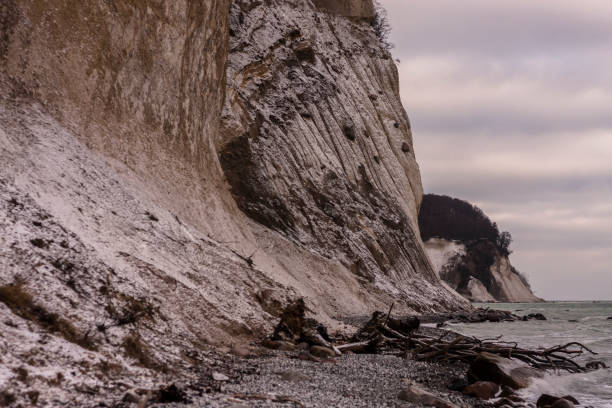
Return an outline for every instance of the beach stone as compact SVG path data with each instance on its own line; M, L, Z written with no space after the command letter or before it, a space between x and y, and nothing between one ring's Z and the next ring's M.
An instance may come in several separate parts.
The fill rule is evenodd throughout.
M432 406L438 408L459 408L458 406L448 401L442 399L432 394L409 382L405 382L405 386L398 395L398 399L405 401L425 406Z
M336 356L336 354L334 350L333 349L321 346L315 346L317 345L310 347L310 353L314 356L321 358L331 358Z
M521 365L515 361L486 352L478 355L471 365L468 375L476 381L490 381L500 385L505 385L514 389L519 389L528 387L532 377L540 377L544 374L540 371L530 367Z
M215 381L228 381L229 379L229 377L221 373L217 372L213 372L212 376Z
M501 392L500 397L515 397L516 395L515 390L507 386L503 385L501 387Z
M140 399L140 397L134 390L130 390L125 393L122 399L123 402L130 403L138 403Z
M560 398L547 394L542 394L538 399L535 405L539 408L549 406L555 402Z
M534 313L524 316L523 319L524 321L531 320L535 320L544 321L548 319L543 315L544 314L539 313Z
M578 400L572 396L571 395L567 395L562 397L561 398L571 402L576 405L578 405L580 404Z
M610 317L608 317L607 320L612 320L612 316Z
M574 404L578 405L579 403L575 398L571 396L557 397L546 394L542 394L535 404L539 408L544 408L548 407L553 408L571 408L575 406Z
M518 404L515 402L511 400L506 398L502 398L494 404L495 407L500 408L505 406L514 408L515 407L523 407L526 405L522 404Z
M466 387L463 392L467 395L473 396L483 400L487 400L493 398L498 394L500 390L500 386L494 382L484 381L480 381Z
M549 407L554 408L574 408L575 406L573 403L565 399L559 399Z

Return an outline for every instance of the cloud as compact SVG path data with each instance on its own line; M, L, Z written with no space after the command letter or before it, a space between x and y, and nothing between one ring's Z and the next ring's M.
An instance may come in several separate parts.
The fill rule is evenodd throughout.
M442 130L487 130L499 132L520 131L525 132L561 130L607 129L612 126L612 79L607 70L612 64L612 51L609 56L595 55L577 56L570 62L536 58L529 60L512 59L506 62L492 61L484 57L479 59L444 56L415 56L403 60L399 67L402 94L407 105L412 108L413 125ZM578 60L584 67L569 67Z
M611 296L601 289L612 287L612 78L612 3L607 0L558 0L553 3L528 0L410 0L381 0L388 10L393 29L394 53L401 61L399 68L402 100L411 118L417 156L426 192L449 194L475 203L515 237L513 260L517 267L531 277L536 293L552 299L593 299Z
M394 40L402 45L397 54L401 57L417 53L423 55L454 54L480 56L547 54L552 55L574 49L586 50L603 47L612 40L612 6L608 0L558 0L553 2L526 0L463 0L459 2L452 0L417 0L408 2L404 0L382 0L383 4L389 9L394 29Z

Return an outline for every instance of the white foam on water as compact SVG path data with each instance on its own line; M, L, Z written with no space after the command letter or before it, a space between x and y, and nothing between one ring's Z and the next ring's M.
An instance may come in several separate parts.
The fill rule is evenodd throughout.
M599 354L595 355L585 354L576 359L581 364L594 360L600 360L612 367L612 321L608 321L607 317L612 315L612 302L565 302L557 303L549 302L541 304L487 304L490 308L512 311L520 315L538 312L542 313L549 319L545 321L536 321L504 323L463 324L453 325L452 329L466 335L473 335L480 338L503 335L504 340L516 341L523 347L536 349L576 341L586 345ZM590 372L574 374L552 373L540 379L534 379L531 385L520 393L529 402L534 402L544 393L556 396L571 395L578 399L582 406L591 406L595 408L612 408L612 368ZM572 323L568 320L579 320Z
M601 370L596 372L565 375L546 375L545 377L533 379L530 386L519 393L525 400L535 402L543 394L547 394L555 396L561 396L570 395L578 399L582 406L591 406L599 408L612 408L612 384L604 384L611 379L612 374L612 370Z

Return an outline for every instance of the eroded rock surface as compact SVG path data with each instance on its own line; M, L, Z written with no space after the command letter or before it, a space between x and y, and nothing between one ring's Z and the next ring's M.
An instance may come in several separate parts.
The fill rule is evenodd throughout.
M0 133L0 286L13 294L0 301L3 388L23 388L20 403L27 405L28 392L41 388L40 401L84 406L90 395L110 395L112 402L139 387L150 387L166 378L196 378L205 364L207 344L230 346L271 330L282 306L302 296L308 309L332 328L338 326L333 316L368 314L396 302L396 313L446 311L467 307L465 302L441 284L427 258L417 232L416 213L422 195L419 171L412 147L410 124L399 99L397 68L370 28L373 9L371 1L236 1L222 0L135 1L7 0L0 7ZM50 366L48 373L23 385L21 368L31 373ZM106 380L100 387L100 378L121 380L121 386Z
M420 175L413 151L410 124L399 98L397 70L390 55L373 33L367 18L348 19L343 15L322 13L299 2L272 2L268 5L236 0L230 14L230 53L228 69L228 92L223 118L223 138L220 142L221 162L236 201L243 212L266 229L261 235L269 236L271 229L297 246L327 259L334 259L358 278L361 286L398 297L413 309L449 307L457 302L441 285L426 256L419 238L416 214L422 195Z

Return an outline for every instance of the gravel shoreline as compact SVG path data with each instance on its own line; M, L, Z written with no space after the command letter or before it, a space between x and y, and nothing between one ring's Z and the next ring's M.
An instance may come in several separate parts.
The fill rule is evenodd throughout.
M492 404L449 390L448 386L455 378L464 378L468 365L461 363L445 364L422 362L392 355L372 354L346 354L329 360L315 361L306 358L307 353L299 351L274 351L255 346L240 346L229 352L210 355L214 362L202 371L200 383L184 387L191 402L188 406L217 408L262 407L310 407L314 408L341 407L418 407L422 406L401 400L398 396L408 380L429 392L460 407L492 407ZM420 331L430 334L447 332L436 328L422 327ZM213 374L228 376L225 381L214 381ZM154 405L168 407L178 407L186 405L177 403Z
M307 361L298 358L300 352L274 352L275 355L247 358L234 358L229 362L225 372L221 367L219 373L228 375L229 381L218 383L218 389L198 396L190 395L192 402L191 406L206 407L278 407L282 406L327 407L415 407L420 406L400 400L398 396L407 378L439 397L463 407L486 407L491 406L476 399L448 390L447 386L453 378L464 376L468 366L460 364L446 365L420 362L389 355L344 355L335 359L321 362ZM181 404L165 404L170 408ZM257 400L266 396L271 398L267 400ZM203 374L210 378L212 373ZM273 397L281 397L275 402Z

